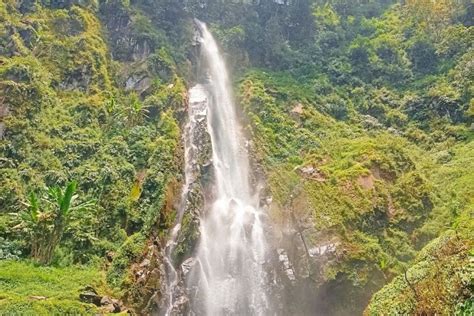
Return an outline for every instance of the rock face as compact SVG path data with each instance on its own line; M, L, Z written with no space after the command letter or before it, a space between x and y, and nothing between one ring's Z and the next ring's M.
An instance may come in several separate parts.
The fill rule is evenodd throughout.
M318 306L323 301L328 299L324 297L328 291L328 281L323 272L337 262L344 251L343 245L338 236L329 231L317 231L310 216L296 216L293 203L288 204L286 210L279 210L288 215L280 222L271 217L278 207L272 196L268 194L260 197L262 207L266 208L270 217L267 221L266 231L271 255L266 265L270 275L271 285L271 295L275 313L283 315L302 315L325 314L324 308ZM310 166L297 171L304 177L305 172L309 175L307 180L315 180L310 177L317 169Z
M131 76L126 79L125 86L125 90L129 91L133 90L138 92L140 94L146 91L151 85L152 81L150 77L145 73L141 73L143 74L135 74L129 75Z
M86 91L89 87L92 80L93 72L90 65L84 65L65 74L65 79L59 83L59 88L71 91L75 90Z
M283 269L287 276L290 281L296 281L295 271L294 271L287 254L285 250L281 248L277 249L279 261Z
M168 82L172 81L175 70L174 62L162 45L158 39L162 35L160 30L154 28L151 21L129 7L118 2L107 2L101 6L101 16L104 22L109 35L108 39L111 47L112 58L120 62L121 68L119 72L120 78L120 82L125 91L134 91L139 95L143 96L147 93L152 85L153 81L159 78L164 82ZM144 35L139 32L145 24L151 34Z
M109 2L107 5L102 6L102 14L105 21L105 24L110 35L110 41L113 53L113 58L117 60L129 62L140 60L142 60L149 56L154 47L152 47L146 38L139 38L134 32L133 14L127 7L120 5L120 3Z
M212 167L212 156L210 137L207 130L207 96L202 94L202 98L190 100L188 107L188 122L184 128L185 134L183 139L185 143L185 181L182 189L181 200L177 208L177 222L170 235L169 239L160 251L162 255L160 259L161 264L160 269L160 288L150 300L146 308L147 312L156 313L165 311L169 314L178 315L189 313L189 292L186 287L185 280L187 275L195 262L192 256L201 231L199 231L201 212L204 208L205 199L213 193L206 190L210 183Z

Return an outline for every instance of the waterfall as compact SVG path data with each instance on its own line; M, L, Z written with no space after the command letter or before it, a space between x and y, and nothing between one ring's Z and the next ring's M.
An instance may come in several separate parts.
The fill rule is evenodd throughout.
M207 194L199 214L199 239L194 251L194 256L181 265L181 272L174 269L170 254L176 246L176 235L181 225L176 226L167 247L168 288L165 294L169 296L167 314L173 314L174 305L179 300L177 292L180 272L186 293L187 310L193 313L209 315L261 315L270 313L271 309L266 288L268 283L264 267L267 263L267 249L263 223L265 215L259 205L259 198L255 188L251 185L248 153L232 95L232 90L224 60L212 35L203 22L196 21L201 37L199 41L202 61L201 82L189 90L188 124L185 131L186 169L186 182L184 186L182 199L184 202L194 180L192 175L198 173L192 170L197 163L193 160L202 145L194 144L199 140L193 136L197 112L200 118L205 117L205 129L208 136L210 148L211 179L204 190ZM186 209L181 208L177 215L180 222Z
M201 47L202 56L208 71L208 83L204 86L208 95L208 129L212 145L212 161L214 170L214 197L201 220L201 238L198 246L196 259L198 264L195 264L188 280L188 286L197 286L198 303L202 300L204 310L208 315L237 314L262 314L269 310L269 304L265 289L265 272L263 268L266 257L266 245L262 220L264 215L258 206L258 196L254 193L249 180L249 163L245 142L237 116L226 67L215 40L204 23L197 21L202 34Z

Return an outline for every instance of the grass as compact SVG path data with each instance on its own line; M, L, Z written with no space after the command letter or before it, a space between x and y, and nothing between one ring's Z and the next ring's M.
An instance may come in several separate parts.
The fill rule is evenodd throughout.
M0 262L0 315L63 315L67 314L82 315L94 315L98 313L97 307L91 304L80 303L79 296L81 289L88 285L93 287L101 294L107 293L104 274L101 271L94 267L73 266L65 268L38 266L31 262L25 261L15 261L5 260ZM45 297L45 299L39 299L34 297Z

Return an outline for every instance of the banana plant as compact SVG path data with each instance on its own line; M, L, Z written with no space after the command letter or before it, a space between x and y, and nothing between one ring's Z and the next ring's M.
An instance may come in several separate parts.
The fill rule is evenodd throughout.
M57 186L48 188L41 201L35 193L31 193L26 204L27 208L21 215L22 221L22 225L30 236L31 240L31 256L41 263L47 264L51 261L54 251L60 242L64 232L68 224L72 212L90 208L95 204L93 200L89 200L78 204L78 195L76 194L77 186L77 182L73 181L68 183L64 190Z
M147 106L142 103L137 95L138 94L132 93L129 98L128 107L126 111L126 114L128 125L131 126L137 125L142 123L148 116L149 111Z

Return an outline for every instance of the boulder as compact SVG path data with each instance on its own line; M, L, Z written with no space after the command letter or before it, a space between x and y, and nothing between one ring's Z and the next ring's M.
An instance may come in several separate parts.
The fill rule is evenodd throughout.
M102 310L107 313L118 313L126 310L126 309L121 301L119 300L104 296L102 298L100 302L101 310Z
M93 304L97 306L101 306L102 297L98 295L95 291L86 291L82 293L79 296L80 301L86 303Z
M292 109L291 113L300 115L303 114L303 105L301 103L297 103L299 104L296 104L294 108Z
M100 304L103 305L108 305L113 303L111 298L110 298L106 296L105 296L103 297L102 298Z
M308 179L314 180L320 182L325 182L326 178L324 174L320 169L316 168L311 165L310 165L298 168L300 175Z

